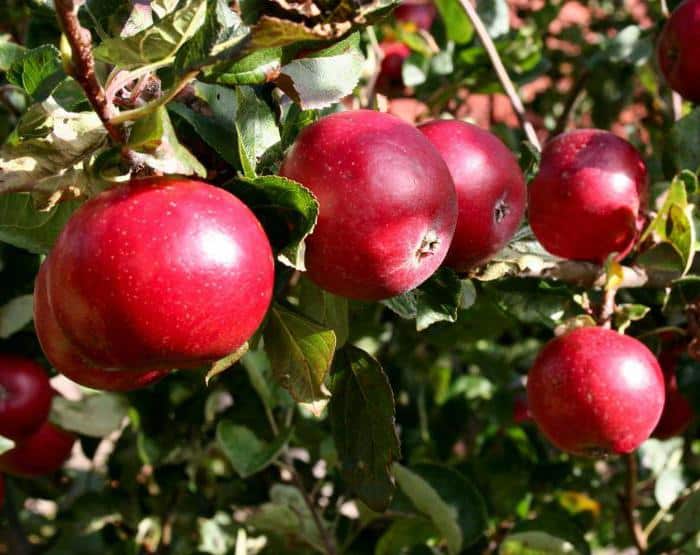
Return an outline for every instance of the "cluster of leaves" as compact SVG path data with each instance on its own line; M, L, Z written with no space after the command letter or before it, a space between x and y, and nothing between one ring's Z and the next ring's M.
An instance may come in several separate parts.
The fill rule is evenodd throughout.
M578 461L551 449L530 425L515 424L512 409L534 355L555 330L585 316L601 292L544 278L560 262L545 254L526 228L487 266L468 278L443 269L417 290L379 304L354 303L325 293L304 278L304 239L312 232L319 212L316 198L300 184L274 175L282 157L301 129L333 110L349 95L357 102L372 77L372 23L380 35L405 41L414 52L403 65L404 85L434 113L459 113L462 92L490 94L499 90L487 56L457 0L436 0L440 15L429 36L391 20L392 0L240 1L234 11L224 0L87 0L78 12L92 36L97 66L116 125L125 130L131 159L158 172L200 176L234 193L256 211L278 256L276 298L263 330L231 372L211 372L182 371L146 390L124 395L83 392L81 401L58 401L52 419L79 434L84 460L71 461L63 479L12 480L6 507L14 527L19 501L49 499L48 505L24 503L20 523L49 555L92 553L331 554L589 553L597 548L632 544L616 498L624 479L619 461ZM576 57L546 45L549 29L562 7L555 3L522 15L524 24L512 29L506 0L482 0L478 10L518 86L548 75L556 79L571 65L582 99L569 111L570 96L554 87L529 103L545 130L555 131L562 113L608 128L631 102L641 102L660 117L645 123L646 139L638 121L628 135L648 156L654 183L655 210L635 261L650 272L664 273L672 288L621 290L616 321L637 335L684 323L683 305L700 294L694 266L700 111L688 109L677 123L664 110L666 91L649 64L653 33L604 1L598 43L587 42L573 26L559 37L581 47ZM129 177L120 155L72 74L52 9L41 1L28 7L10 1L4 12L8 34L0 36L0 194L0 338L4 349L42 357L31 326L31 291L41 255L47 253L67 218L86 198ZM683 438L646 442L639 456L645 493L639 508L643 522L654 522L651 551L661 553L698 534L700 446L692 431ZM700 389L695 365L687 361L678 378L700 412ZM494 121L504 140L521 152L524 168L531 162L519 131ZM607 281L614 280L620 268L612 266Z

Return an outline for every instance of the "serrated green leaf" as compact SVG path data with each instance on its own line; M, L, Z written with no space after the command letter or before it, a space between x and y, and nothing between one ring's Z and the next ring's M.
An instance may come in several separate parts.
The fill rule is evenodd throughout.
M334 332L310 320L279 305L275 304L270 310L269 320L264 332L264 347L270 361L276 381L289 392L296 401L303 403L312 403L319 413L328 396L325 381L333 359L336 345L336 338Z
M204 70L201 79L207 82L229 85L253 85L262 84L276 79L281 69L283 52L283 48L266 48L256 51L238 60L220 62L209 67Z
M0 71L8 71L14 62L22 57L26 51L26 48L12 41L11 35L3 34L0 37Z
M9 82L23 89L33 98L38 101L43 101L49 96L60 82L66 77L58 49L51 45L43 45L37 48L27 51L11 65L7 73L6 77Z
M253 179L240 178L231 184L232 192L250 206L265 227L275 249L279 251L278 258L284 264L299 270L305 270L304 260L305 240L312 232L317 222L319 206L317 201L310 191L297 182L278 176L261 176Z
M76 200L63 202L48 211L37 211L30 194L24 193L10 193L0 195L0 240L20 248L39 254L47 253L53 245L59 233L72 214L83 202Z
M347 345L337 353L331 380L332 395L329 410L332 428L344 480L363 502L376 511L381 512L387 508L396 489L391 471L392 463L400 457L400 448L395 426L395 411L393 393L387 378L378 361L357 347Z
M33 295L24 295L16 297L0 307L0 338L5 339L19 331L32 321L33 317Z
M231 463L235 471L244 479L249 477L264 469L275 460L291 437L291 428L277 435L272 442L265 442L259 439L251 429L238 425L229 420L219 421L216 432L217 441Z
M109 38L105 40L94 49L94 54L97 59L120 67L131 68L157 62L162 62L175 56L178 51L199 29L205 23L207 8L207 0L184 0L178 9L168 14L156 23L131 36L120 38Z
M76 432L87 436L101 438L106 436L120 427L128 411L128 402L122 397L114 394L100 393L87 395L81 401L72 401L57 395L54 399L50 417L51 422L66 430Z
M349 304L346 298L337 296L323 290L307 279L302 279L301 284L299 298L300 309L308 316L323 325L327 326L335 332L337 340L337 347L341 348L345 343L349 335Z
M256 95L253 88L245 86L236 87L238 106L236 114L235 124L238 140L239 153L245 177L254 178L256 174L256 168L259 158L271 147L280 142L280 136L274 115L270 107Z

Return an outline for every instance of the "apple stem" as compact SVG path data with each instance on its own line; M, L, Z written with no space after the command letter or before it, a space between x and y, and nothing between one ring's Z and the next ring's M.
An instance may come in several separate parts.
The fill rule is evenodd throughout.
M635 512L637 504L637 492L638 470L635 452L625 455L625 460L627 469L626 482L626 492L623 507L630 532L633 538L635 544L640 554L644 554L647 549L647 539Z
M540 153L542 147L533 125L528 119L523 103L503 63L495 45L483 23L476 9L470 0L459 0L462 7L468 17L471 21L476 33L483 45L492 64L500 82L510 101L528 140Z

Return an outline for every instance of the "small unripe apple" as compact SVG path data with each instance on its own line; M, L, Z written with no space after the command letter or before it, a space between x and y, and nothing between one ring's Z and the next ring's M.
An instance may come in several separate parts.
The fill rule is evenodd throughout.
M657 48L657 55L660 68L670 87L686 99L696 103L700 103L700 40L700 0L684 0L673 12L665 24L658 41Z
M414 23L419 29L428 30L430 29L436 16L437 12L436 8L432 2L414 1L403 1L394 11L394 16L397 21Z
M61 468L70 455L76 439L74 435L57 427L47 420L35 433L28 437L17 441L15 447L0 456L0 470L11 475L33 477L51 474Z
M47 418L51 407L51 400L53 395L48 376L44 369L32 360L19 356L7 354L0 354L0 435L15 440L31 435L42 425Z
M563 258L601 263L614 251L620 259L631 250L639 234L647 199L647 172L645 163L635 148L628 142L608 132L594 129L585 129L568 132L558 136L548 143L543 151L539 172L529 188L528 215L534 234L547 251Z
M409 47L405 43L394 41L385 41L379 44L383 54L380 71L378 79L381 84L385 86L394 85L401 85L403 82L402 75L403 61L408 58L411 52Z
M677 345L663 349L659 356L659 362L665 376L666 394L664 408L659 422L652 436L661 439L666 439L683 434L694 418L694 410L686 398L679 389L676 374L676 370L680 357L685 351L685 345Z
M446 265L458 271L465 271L485 262L505 246L515 233L524 215L527 192L523 174L514 155L495 135L474 125L456 120L435 120L422 125L418 128L435 146L447 164L452 176L457 193L459 212L455 234L445 261Z
M61 331L89 365L109 370L151 370L196 367L221 358L237 350L251 337L262 321L272 298L274 264L270 245L261 225L249 209L230 193L202 182L179 178L147 178L101 193L76 211L61 232L51 253L46 272L48 303Z
M630 453L650 437L660 418L663 409L665 395L663 374L656 359L646 346L637 340L611 330L595 327L586 327L576 329L549 342L539 354L529 374L527 388L530 413L544 435L557 447L572 454L593 456L609 453Z
M296 180L311 190L318 200L320 207L317 226L307 242L306 263L310 280L332 293L355 299L378 300L394 296L415 288L433 274L443 261L454 233L457 214L456 193L447 166L433 145L414 127L393 116L369 110L359 110L330 115L305 128L287 154L280 171L281 175Z
M51 310L49 303L46 286L46 273L49 262L47 259L41 267L36 279L34 295L34 319L37 336L46 357L56 370L73 381L85 387L102 390L124 392L146 387L158 381L168 374L170 370L115 370L109 371L88 363L66 337L57 322Z

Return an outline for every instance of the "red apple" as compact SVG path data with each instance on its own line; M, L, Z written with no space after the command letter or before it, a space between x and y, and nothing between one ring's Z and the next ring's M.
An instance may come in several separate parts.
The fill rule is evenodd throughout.
M574 330L549 342L539 354L529 374L527 388L530 413L545 436L560 449L573 454L596 455L607 453L630 453L651 435L659 420L663 409L665 395L663 374L656 359L646 346L637 340L611 330L595 327L586 327Z
M17 442L14 448L0 455L0 470L11 475L33 477L51 474L61 468L70 455L75 441L75 436L46 421L34 434Z
M415 1L403 1L394 11L394 16L397 21L414 23L419 29L430 30L437 13L436 7L431 2Z
M31 435L40 427L47 418L51 407L52 392L48 376L44 369L32 360L23 357L6 354L0 354L0 435L15 440Z
M34 318L37 335L42 348L47 358L54 368L76 383L90 388L111 391L129 391L145 387L159 380L169 373L169 370L148 370L108 371L87 362L70 342L65 335L58 324L49 305L46 284L46 272L48 265L48 261L41 266L36 279L34 297Z
M415 288L435 272L444 259L454 232L457 214L456 194L447 166L430 142L412 126L391 115L367 110L331 114L303 130L285 158L280 174L301 183L312 191L319 201L320 211L316 229L307 242L306 261L309 277L319 286L335 294L356 299L377 300L394 296Z
M531 420L526 392L522 392L514 397L512 418L515 424L522 424Z
M620 259L629 252L638 236L647 199L647 171L644 161L634 147L626 141L606 131L585 129L566 133L558 136L548 143L543 151L539 173L530 186L528 213L533 231L540 243L551 253L564 258L602 263L610 253L617 252Z
M653 436L660 439L666 439L683 434L693 420L694 412L690 404L678 387L676 375L676 369L680 357L686 349L684 345L663 349L659 356L659 363L664 373L666 389L666 395L664 407L659 423L654 431Z
M515 233L524 215L527 192L524 177L514 155L495 135L474 125L456 120L436 120L418 127L440 152L450 171L456 187L459 211L455 235L444 263L458 271L465 271L486 261L505 246Z
M270 245L262 228L250 210L230 193L202 182L178 178L148 178L102 193L85 204L73 215L58 237L46 268L48 303L60 330L88 365L110 370L151 370L198 366L223 357L235 351L250 338L262 321L272 297L274 265Z
M700 104L700 40L700 0L686 0L677 7L666 22L659 38L657 46L657 54L660 68L671 88L688 100Z
M381 84L385 86L396 85L403 85L402 74L403 62L411 53L410 48L402 42L385 41L379 44L383 54L380 71L378 79Z

